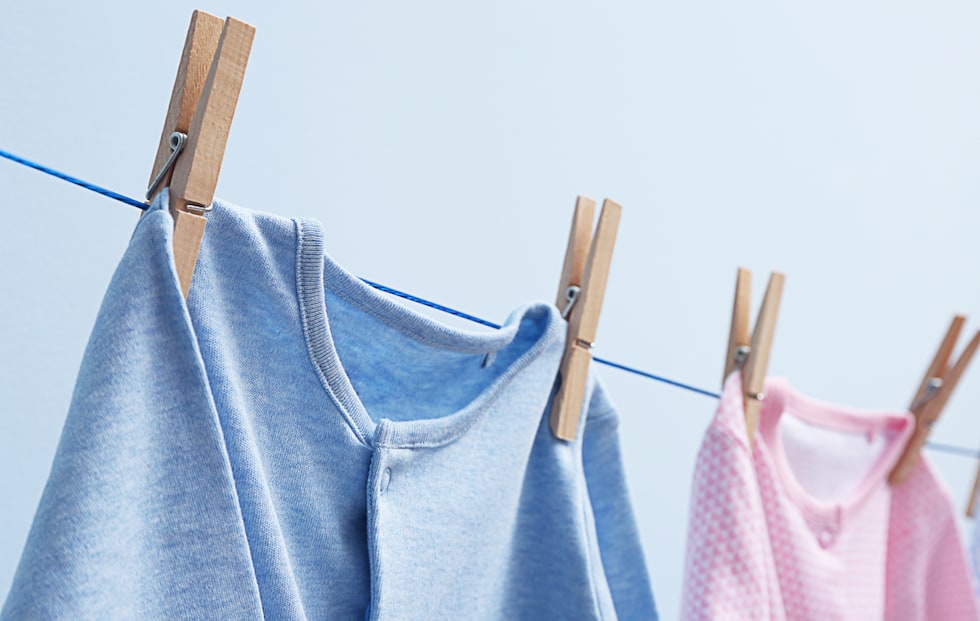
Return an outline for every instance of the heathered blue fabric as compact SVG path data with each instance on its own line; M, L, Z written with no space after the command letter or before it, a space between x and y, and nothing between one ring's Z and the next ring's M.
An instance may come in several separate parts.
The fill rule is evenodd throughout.
M86 351L59 448L2 616L6 619L447 619L655 619L654 603L622 471L615 410L593 375L578 436L572 444L555 440L548 429L549 400L563 348L565 325L551 304L521 306L498 331L471 332L452 329L391 301L325 257L322 227L313 220L290 220L220 203L211 212L188 303L182 300L173 265L171 219L164 194L142 219L110 285Z

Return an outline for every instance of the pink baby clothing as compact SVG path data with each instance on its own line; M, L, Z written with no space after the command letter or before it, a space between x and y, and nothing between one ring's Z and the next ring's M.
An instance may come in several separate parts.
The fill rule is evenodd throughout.
M820 402L796 393L785 380L767 379L754 449L749 448L738 372L727 380L716 415L707 431L697 459L690 511L682 609L683 620L808 621L955 621L980 619L964 549L960 540L953 501L926 458L920 459L906 482L892 488L886 481L915 425L910 413L863 411Z

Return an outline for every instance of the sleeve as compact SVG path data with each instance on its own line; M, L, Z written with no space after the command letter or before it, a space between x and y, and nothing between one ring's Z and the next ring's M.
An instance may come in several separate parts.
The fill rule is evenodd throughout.
M687 546L683 582L682 611L681 618L686 621L726 619L732 621L766 621L783 617L770 599L769 588L772 579L769 543L762 503L747 443L719 424L717 418L706 434L697 458L690 504Z
M923 455L905 481L892 489L892 494L888 528L887 581L885 616L896 621L915 621L938 619L945 621L978 621L980 614L953 499L927 457Z
M261 619L261 608L228 460L199 351L177 282L172 259L172 220L167 210L153 209L143 217L111 282L85 352L54 462L0 619Z
M972 523L970 530L970 538L968 552L969 565L972 572L975 589L980 597L980 520L975 519Z
M948 516L941 528L937 529L938 539L926 576L926 593L925 618L953 621L977 621L980 617L980 611L972 577L953 508L951 506Z
M618 618L622 621L654 620L658 617L638 531L627 486L619 440L618 417L606 397L602 386L597 382L591 398L583 434L583 462L603 568Z

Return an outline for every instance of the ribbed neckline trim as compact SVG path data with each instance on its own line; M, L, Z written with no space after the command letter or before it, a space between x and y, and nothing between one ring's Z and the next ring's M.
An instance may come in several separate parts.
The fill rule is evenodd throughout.
M896 464L914 428L914 418L909 412L864 410L816 400L796 392L784 378L767 378L759 421L759 434L770 449L777 474L790 497L806 514L819 519L840 521L852 517ZM851 493L837 500L821 500L809 494L796 478L789 463L778 427L779 419L787 410L794 416L810 424L832 430L854 433L875 433L894 432L888 444Z
M437 447L454 441L474 425L497 398L501 392L523 369L564 336L566 324L552 305L541 303L528 304L515 310L500 329L492 332L475 332L460 330L435 321L391 300L342 268L324 253L324 239L321 223L312 219L296 219L297 241L297 290L304 333L311 358L325 388L360 441L366 445L399 448ZM524 318L537 315L546 318L547 326L537 341L464 408L447 416L410 421L373 420L358 396L344 370L333 341L325 301L325 287L332 292L383 322L430 346L460 352L478 353L499 351L513 341Z

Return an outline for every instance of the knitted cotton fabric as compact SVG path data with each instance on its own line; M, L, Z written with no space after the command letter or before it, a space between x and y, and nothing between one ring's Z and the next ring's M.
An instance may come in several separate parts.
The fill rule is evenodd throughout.
M218 202L211 212L187 305L181 296L172 261L172 221L165 192L141 220L107 292L84 358L59 449L1 618L143 619L651 619L657 616L622 471L616 412L595 376L590 377L577 439L570 443L554 439L547 424L550 401L564 343L565 324L551 304L528 304L514 311L499 331L467 332L446 326L387 299L325 256L323 228L314 220L280 218Z
M741 378L736 372L726 383L718 409L706 434L698 458L692 494L682 608L684 620L819 621L880 619L886 621L970 621L980 619L951 497L924 456L906 481L893 488L885 481L912 430L913 420L907 412L867 412L816 401L797 393L784 380L768 379L753 450L749 447L742 403ZM789 455L780 433L780 418L794 415L814 427L881 440L882 450L867 470L855 472L848 492L837 498L816 498L798 480L797 474L805 474L813 484L829 484L835 452L815 452L803 460Z

